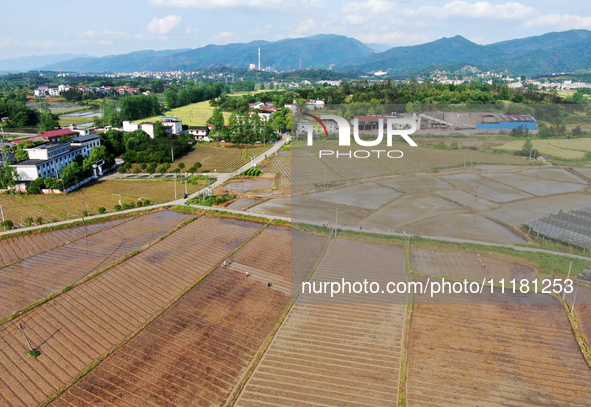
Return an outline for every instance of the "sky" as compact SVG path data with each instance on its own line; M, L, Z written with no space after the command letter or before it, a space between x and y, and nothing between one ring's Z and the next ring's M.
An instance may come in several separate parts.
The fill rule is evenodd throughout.
M437 0L426 1L404 0L398 1L376 0L353 1L313 0L54 0L22 0L3 3L0 27L0 60L24 56L68 53L101 56L150 49L160 50L165 49L196 48L210 44L223 44L261 40L275 41L286 38L303 37L319 34L337 34L355 38L365 43L376 43L394 46L414 45L452 36L459 35L479 44L488 44L500 41L574 29L591 29L591 2L567 0L505 1Z

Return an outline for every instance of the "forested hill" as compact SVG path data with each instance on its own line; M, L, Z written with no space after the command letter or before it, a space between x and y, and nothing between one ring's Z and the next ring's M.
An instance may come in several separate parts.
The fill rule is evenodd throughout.
M79 58L42 67L47 70L68 70L82 72L116 72L193 70L214 65L238 68L248 68L250 64L258 64L258 48L261 48L261 66L283 71L300 68L319 68L353 72L373 73L379 70L387 71L389 77L405 77L436 72L462 72L462 69L505 70L510 74L531 76L565 72L591 71L591 30L572 30L484 45L476 44L460 36L444 38L425 44L391 48L380 53L353 38L336 35L318 35L304 38L286 39L274 42L260 41L223 45L209 45L200 48L186 50L140 51L134 53L96 58Z

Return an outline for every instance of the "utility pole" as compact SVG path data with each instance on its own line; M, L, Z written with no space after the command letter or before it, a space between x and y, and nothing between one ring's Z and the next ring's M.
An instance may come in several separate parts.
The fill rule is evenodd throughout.
M66 207L68 220L70 217L70 215L68 206L67 201L65 188L65 184L63 179L60 179L62 183L64 196L65 203ZM56 174L57 176L57 172L56 170Z
M119 206L122 206L121 198L121 194L117 194L113 193L112 195L118 195L119 197Z
M187 188L187 184L188 180L186 179L184 180L185 186L185 195L188 195Z
M335 211L335 238L337 237L338 221L338 208L336 208Z
M531 162L531 158L533 147L533 141L532 144L532 148L531 146L529 155L528 164L532 163Z
M29 340L24 331L23 327L19 322L18 327L23 335L27 344L29 348L29 354L32 356L37 356L40 354L39 351L33 348Z
M177 193L176 178L176 172L174 175L174 183L175 197L175 201L177 198Z
M172 161L170 162L174 163L174 153L173 146L171 146L171 155Z
M5 220L4 216L3 209L2 205L0 203L0 210L2 218L2 222L6 221Z
M569 267L568 275L567 277L567 281L570 277L571 271L573 262L571 261ZM563 293L562 297L563 301L565 298L566 292L563 288ZM565 281L565 285L564 289L566 286L566 279Z

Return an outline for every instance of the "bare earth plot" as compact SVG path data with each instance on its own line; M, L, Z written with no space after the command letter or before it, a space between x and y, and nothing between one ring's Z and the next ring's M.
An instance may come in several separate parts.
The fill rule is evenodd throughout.
M235 405L243 407L252 406L338 406L397 405L399 375L406 306L385 301L380 304L368 304L374 300L365 295L360 303L341 304L324 299L303 301L301 296L282 325L264 356L246 385ZM362 281L364 277L373 278L378 274L389 280L407 281L404 269L404 255L401 248L385 247L335 239L312 279L318 281L334 279L335 274L350 281ZM398 298L406 304L406 296ZM358 268L362 262L366 267Z
M127 344L110 356L94 371L57 400L53 405L62 406L116 405L133 405L142 406L150 403L158 405L220 405L228 398L289 301L291 292L284 293L275 279L269 288L265 277L289 280L290 259L289 250L292 235L289 229L269 226L234 254L230 267L220 267L188 293L174 306ZM306 241L308 274L322 250L325 239L295 231L293 239ZM253 273L247 278L242 272L245 267Z
M261 224L203 216L137 255L42 305L3 325L0 330L0 403L16 406L37 405L70 381L90 364L129 336L206 273L225 259L231 252L262 228ZM36 358L26 355L27 347L16 324L22 324L31 342L42 354ZM186 242L191 242L189 251Z
M61 246L0 269L0 316L6 316L74 283L93 271L103 268L134 250L138 249L161 236L190 217L170 211L161 211L140 216L87 237L83 237L69 244Z
M47 207L37 205L33 202L27 199L23 199L16 196L6 195L0 195L0 203L3 209L5 219L10 220L16 225L21 225L24 219L29 217L35 220L40 217L46 222L65 219L65 215L66 211L59 213Z
M575 285L575 290L571 293L566 295L565 298L568 304L572 306L573 302L575 303L574 308L574 313L577 318L583 334L585 335L587 344L591 344L591 288L588 286Z
M518 281L525 278L531 281L537 277L538 272L530 266L506 259L502 258L497 253L493 254L470 252L458 252L438 250L429 250L417 248L411 250L411 260L413 268L416 272L432 275L437 275L471 279L480 282L485 278L488 279L492 278L496 281L504 278L507 282L514 278Z
M428 298L421 299L418 295L411 323L408 379L406 385L408 406L541 406L591 406L591 370L584 359L573 335L563 306L554 297L538 294L506 294L494 293L475 296L455 295L462 303L452 305L430 302Z
M32 233L14 237L8 237L0 240L0 267L38 254L64 244L68 242L72 242L85 236L85 233L92 234L121 222L129 219L117 219L111 221L91 224L86 227L82 226L52 231Z
M445 189L443 190L453 189L453 186L438 177L428 177L422 176L420 177L412 177L390 178L381 179L376 181L378 184L406 193L430 192L436 190Z

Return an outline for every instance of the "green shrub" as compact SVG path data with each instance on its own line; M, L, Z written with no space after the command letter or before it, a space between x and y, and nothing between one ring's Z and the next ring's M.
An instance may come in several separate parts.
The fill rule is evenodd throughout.
M29 217L28 217L26 218L25 218L23 222L26 227L28 227L32 225L34 221L33 218Z
M10 230L14 228L14 223L10 220L6 220L2 222L1 221L0 226L1 226L5 229L3 230Z
M104 207L99 207L97 210L99 214L103 214L106 213L106 208Z
M145 199L143 202L143 206L146 207L144 206L149 206L151 203L149 199Z
M82 213L82 217L86 217L88 216L88 212L87 210L83 210Z
M114 210L116 211L120 211L122 209L121 205L118 204L114 206Z
M143 202L142 201L138 201L137 203L137 207L142 207L143 206Z

